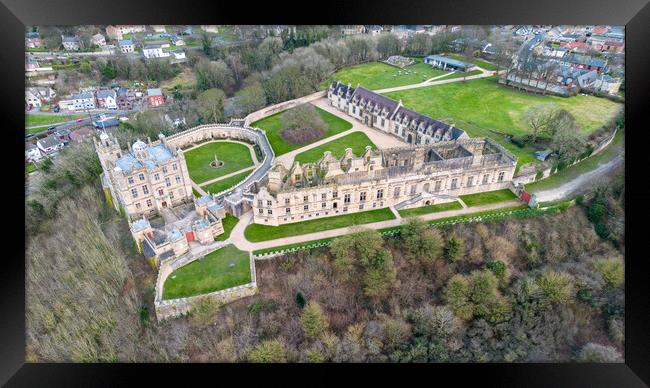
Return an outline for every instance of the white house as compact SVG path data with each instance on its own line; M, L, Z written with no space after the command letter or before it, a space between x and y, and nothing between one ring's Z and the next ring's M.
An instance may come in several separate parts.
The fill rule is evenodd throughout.
M173 54L175 59L179 60L180 59L186 59L186 56L184 51L182 50L175 50L171 53Z
M95 100L94 96L92 92L84 92L72 96L68 99L59 101L59 106L61 109L68 110L79 111L77 110L96 109Z
M28 90L30 89L26 90L25 99L28 109L36 108L41 106L41 99L34 93L30 90Z
M43 155L39 149L35 144L30 142L26 142L25 145L25 160L28 162L34 162L38 161L42 159Z
M162 33L166 32L166 27L163 25L151 25L152 29L156 32L162 32Z
M218 26L214 25L201 25L200 27L202 31L213 33L218 33Z
M93 35L92 39L92 43L100 47L104 47L106 45L106 41L104 36L103 35L98 33L98 34Z
M119 46L122 53L130 53L134 52L135 46L132 40L128 39L124 40L120 40L119 42Z
M63 140L56 137L56 136L51 135L37 141L37 146L41 153L45 154L49 154L57 151L63 148L65 144Z
M40 107L43 101L48 102L52 100L56 95L55 91L49 87L32 87L27 89L25 98L27 106L36 107Z
M103 89L97 91L96 95L97 103L100 108L113 109L117 109L116 92L112 89Z
M173 44L176 46L184 46L185 44L184 39L183 41L182 37L178 36L175 35L170 38L172 44Z
M162 49L162 45L160 44L145 44L143 48L143 54L145 58L161 58L168 57L170 54Z
M67 37L63 35L61 35L62 39L62 43L65 50L72 51L77 51L81 48L79 40L75 37Z

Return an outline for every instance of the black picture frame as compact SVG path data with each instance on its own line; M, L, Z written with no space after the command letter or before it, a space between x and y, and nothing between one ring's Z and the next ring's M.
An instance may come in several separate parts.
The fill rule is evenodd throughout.
M122 386L133 382L129 376L138 375L153 385L155 380L166 382L205 375L213 385L224 382L225 375L238 375L270 382L270 377L282 378L285 383L304 380L295 376L297 370L311 376L308 384L351 382L353 378L369 383L373 380L407 382L414 376L422 377L427 385L442 383L445 376L455 385L471 382L478 386L575 387L641 387L650 385L650 317L647 255L643 244L649 195L644 189L648 134L646 114L650 94L650 6L647 0L616 1L590 0L509 0L473 2L469 0L458 0L446 2L368 0L354 2L332 1L319 5L305 1L256 3L162 0L154 2L139 2L123 0L66 0L48 1L2 0L0 11L3 45L0 49L0 66L2 70L4 139L2 156L8 181L4 201L5 215L4 248L0 272L1 302L0 341L0 382L9 386ZM24 139L20 129L24 124L22 95L24 91L24 25L50 25L117 24L363 24L605 24L626 26L626 184L625 199L627 208L632 210L626 214L626 259L625 363L617 364L500 364L357 365L291 366L259 366L263 371L248 374L251 365L86 364L25 364L25 299L24 236L19 227L25 209L18 205L23 195L18 188L24 180L22 169L17 167L23 160ZM338 372L349 372L352 377L341 377Z

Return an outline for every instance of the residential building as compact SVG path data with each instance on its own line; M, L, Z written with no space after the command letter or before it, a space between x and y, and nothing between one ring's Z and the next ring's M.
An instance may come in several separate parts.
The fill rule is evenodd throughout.
M25 94L25 100L27 109L30 110L34 108L41 107L41 100L39 96L36 93L29 89L26 89Z
M118 44L122 53L130 53L134 52L135 48L133 41L129 39L124 39L126 40L120 40Z
M162 45L161 44L157 44L145 43L143 49L143 54L145 58L161 58L168 57L170 56L169 52L163 51Z
M366 28L367 33L371 35L371 36L375 36L379 35L384 32L384 28L382 26L378 25L371 25Z
M179 128L187 125L186 122L185 117L179 112L169 112L164 115L166 121L172 126L176 128Z
M147 92L147 102L150 106L154 107L163 105L165 101L162 92L163 91L159 88L155 88L153 89L148 89Z
M81 49L81 45L79 40L76 36L68 37L61 35L62 39L62 43L65 50L70 51L77 51Z
M327 151L318 162L302 165L296 161L288 171L281 163L276 163L268 173L268 183L255 193L253 201L253 222L273 226L393 206L398 210L454 201L461 195L510 188L516 165L516 158L497 143L487 138L474 138L448 141L429 145L400 147L374 151L369 146L361 156L354 156L350 147L339 160Z
M98 33L98 34L93 35L92 39L92 43L100 47L102 47L106 46L106 42L105 37L101 34Z
M25 160L28 162L36 162L42 159L43 155L38 147L38 146L31 142L25 142Z
M96 107L95 98L93 92L83 92L78 94L70 96L69 98L59 101L59 107L64 110L81 111L79 110L95 109Z
M163 25L152 25L151 27L155 32L164 33L166 32L166 27Z
M178 46L184 46L185 44L185 42L182 37L175 35L173 36L171 36L170 40L173 45Z
M122 110L129 110L133 109L133 104L136 99L136 93L126 88L120 88L117 92L116 102L119 109Z
M470 138L463 130L441 122L411 110L403 106L401 101L396 101L362 87L353 88L349 85L345 85L338 81L331 84L328 91L328 99L331 105L362 122L366 125L397 137L410 144L427 144L445 141Z
M99 108L112 109L117 109L117 97L116 92L112 89L101 89L96 92L96 96L97 104Z
M219 32L219 29L217 25L201 25L200 27L203 31L211 33L215 33L215 34Z
M27 32L25 38L25 44L26 48L40 48L43 46L43 42L38 32Z
M175 50L171 52L175 59L177 60L186 59L186 55L184 51L180 49L179 50Z
M115 26L110 25L106 27L106 33L109 38L115 40L120 41L118 40L123 40L123 35L120 29Z
M53 135L50 135L37 141L37 146L41 153L45 155L54 153L61 149L65 146L65 141Z
M341 35L343 36L347 36L361 34L366 33L366 27L363 25L344 25L340 27L341 29Z

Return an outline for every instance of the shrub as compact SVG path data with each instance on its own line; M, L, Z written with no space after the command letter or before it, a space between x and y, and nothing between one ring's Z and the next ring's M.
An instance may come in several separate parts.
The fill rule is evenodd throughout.
M606 346L594 343L588 343L581 349L577 356L577 361L584 362L621 362L622 360L621 354L614 348L610 346Z
M249 361L256 363L278 363L287 361L287 353L286 346L282 339L273 339L271 340L266 340L261 342L257 345L249 352L248 357Z
M595 231L598 236L603 239L607 239L610 235L609 229L608 228L606 224L602 223L599 223L595 225Z
M192 319L197 323L202 325L207 324L212 322L218 310L219 305L214 299L207 297L203 297L193 302L190 310Z
M591 204L591 205L588 209L588 215L587 213L588 218L592 223L596 224L600 222L603 218L606 213L606 207L603 203L599 202L595 202Z
M623 261L619 259L615 258L600 260L594 264L595 268L602 277L605 282L609 285L613 287L618 287L623 284L624 280L624 268Z
M285 128L281 133L282 137L288 142L294 144L303 144L312 141L321 137L326 130L327 126L314 106L308 104L304 104L288 110L283 113L281 117L282 123Z
M507 268L506 264L502 261L498 260L492 260L494 261L489 261L486 265L499 280L504 279L504 278L506 274Z
M296 303L300 309L303 309L305 305L306 302L304 296L301 294L303 293L298 292L295 297L295 299Z
M544 293L544 294L550 301L561 304L566 304L571 301L573 294L573 279L569 274L562 272L548 271L538 278L537 283L540 288Z

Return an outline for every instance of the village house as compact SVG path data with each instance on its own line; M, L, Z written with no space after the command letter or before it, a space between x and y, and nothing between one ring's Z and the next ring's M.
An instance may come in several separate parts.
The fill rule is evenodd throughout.
M147 102L150 106L154 107L164 105L165 99L164 101L164 97L160 88L155 88L153 89L148 89L147 92Z
M171 36L170 39L171 43L176 46L183 46L185 45L185 41L180 36L174 35L175 36Z
M133 109L133 104L136 99L136 93L126 88L120 87L117 92L117 96L116 100L118 108L121 110L129 110Z
M589 56L572 54L560 60L560 63L581 69L586 70L595 70L599 73L602 73L606 71L607 65L606 60Z
M175 50L171 52L174 57L175 60L181 60L186 59L186 55L184 51L179 49L180 50Z
M155 31L153 32L165 33L166 31L166 27L163 25L152 25L151 28Z
M34 143L30 142L25 142L25 158L26 162L36 162L42 159L43 155L38 147Z
M361 34L366 33L366 27L363 25L344 25L340 27L342 36L347 36Z
M65 146L65 141L53 135L50 135L37 141L37 146L41 153L45 155L51 154L56 152L61 149Z
M101 33L100 35L99 33L92 36L92 43L97 46L99 47L103 47L106 46L106 42L105 38Z
M169 52L163 51L163 48L161 44L159 44L145 43L143 49L143 54L145 58L162 58L170 56Z
M202 25L201 24L200 29L206 32L217 34L219 31L219 29L217 25Z
M30 110L34 108L41 107L41 101L40 97L31 90L27 89L25 93L25 99L27 110Z
M126 40L120 40L118 44L122 53L130 53L134 52L135 48L133 41L129 39L124 39Z
M40 37L40 34L37 32L27 32L25 38L25 44L26 48L34 49L35 48L40 48L43 46L43 42Z
M50 87L31 87L26 89L26 104L35 107L40 107L43 102L51 102L56 96L56 92Z
M77 111L91 109L95 109L96 106L94 94L89 91L73 95L68 98L59 101L59 105L60 109L65 110Z
M65 50L70 51L77 51L81 49L81 45L79 40L76 36L68 37L61 35L62 40L62 44Z
M96 92L97 107L101 108L110 109L117 109L117 99L116 92L112 89L101 89Z
M384 32L384 28L382 26L378 25L371 25L367 27L366 28L366 32L372 36L376 36L379 35Z

